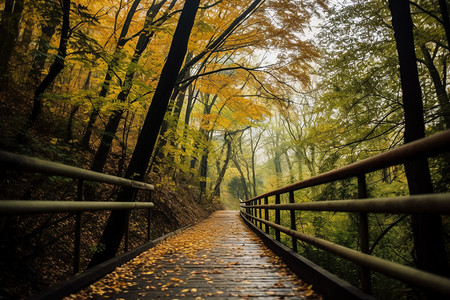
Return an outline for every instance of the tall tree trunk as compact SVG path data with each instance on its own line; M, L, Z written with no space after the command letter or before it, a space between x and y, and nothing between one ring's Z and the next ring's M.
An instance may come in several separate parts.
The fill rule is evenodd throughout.
M201 202L203 198L206 191L206 186L207 188L206 181L207 177L208 165L209 149L205 148L203 152L200 160L199 171L200 182L199 183L200 193L200 197L199 202ZM192 165L192 160L191 163Z
M166 117L163 121L155 149L151 164L152 169L158 163L163 161L163 150L168 140L173 147L175 142L174 136L169 137L165 138L165 135L170 126L167 119L170 115L172 126L177 126L180 116L184 102L186 91L189 88L186 86L180 90L179 84L174 90L171 97L168 107L168 111L166 113ZM190 61L193 55L190 51L186 56L185 63ZM188 71L185 78L190 77L190 72ZM166 161L170 161L172 159L168 157Z
M298 167L298 181L302 181L303 179L303 163L302 154L300 150L301 149L295 149L295 151Z
M8 87L9 78L8 69L9 62L13 52L16 40L18 36L19 32L19 24L22 12L24 7L23 4L24 0L6 0L5 5L0 23L0 34L1 38L0 53L0 90L6 90Z
M404 138L406 143L425 137L425 131L421 90L416 62L413 33L413 27L408 0L389 0L389 6L392 15L392 19L399 60L405 119L405 131ZM432 214L414 214L411 219L414 240L419 268L435 273L443 275L449 275L448 265L445 250L440 216ZM427 159L423 158L411 162L405 163L405 168L410 194L424 194L433 192L432 184Z
M41 80L42 74L42 69L44 68L47 55L48 51L50 47L50 41L56 31L57 22L52 21L54 22L50 22L41 26L41 30L42 32L38 40L36 49L33 51L35 52L30 71L28 73L27 79L30 84L34 88L36 88Z
M250 199L247 185L244 174L239 163L236 158L237 157L233 157L232 160L236 168L240 174L240 178L242 187L244 190L244 200L246 200Z
M118 65L121 56L121 52L123 48L127 41L126 37L134 15L139 4L140 4L140 0L135 0L127 14L127 17L120 33L117 46L112 56L112 60L109 62L107 70L99 93L99 97L105 97L109 91L111 80L114 72ZM93 130L93 128L99 114L99 109L93 106L88 123L85 130L85 133L82 139L81 144L83 148L88 149L89 147L90 140Z
M429 72L433 82L435 89L442 116L446 129L450 129L450 104L446 90L445 86L442 81L440 77L439 73L428 50L425 45L422 44L420 47L422 53L424 57L425 64Z
M200 0L194 0L185 2L172 42L166 62L164 66L152 101L140 134L129 165L126 172L125 177L139 180L143 180L158 134L173 89L184 58L186 53L190 35L198 8ZM115 256L126 228L127 212L123 211L113 211L108 219L107 224L99 243L105 245L104 250L99 252L95 253L89 265L91 267L106 260ZM119 193L117 199L119 201L133 201L134 188L122 188Z
M133 79L136 72L136 67L143 52L146 48L154 32L149 32L148 28L149 28L160 9L167 0L163 0L158 4L149 8L144 25L144 30L139 36L135 51L129 65L122 85L122 89L117 98L118 102L122 103L126 101L133 85ZM98 149L95 155L91 166L91 170L99 172L102 172L114 138L119 126L122 115L124 111L119 109L113 111L112 115L109 118Z
M65 58L67 54L67 44L69 36L69 24L70 6L71 0L63 0L62 5L63 18L61 32L60 41L58 49L58 53L59 54L55 55L54 61L50 67L49 72L38 86L35 91L33 99L33 106L32 113L29 120L26 130L32 127L35 122L40 114L42 109L42 95L48 87L52 84L55 79L63 69L65 62Z
M80 105L77 105L72 108L72 109L69 116L66 128L66 142L68 142L73 139L73 120L76 114L80 107ZM83 86L83 90L88 90L90 85L90 80L92 72L91 69L88 73L86 80Z
M226 133L224 137L225 142L226 146L226 154L224 162L222 167L220 170L214 189L214 196L220 197L220 186L222 182L226 172L231 156L232 141L231 138L228 138L229 133Z

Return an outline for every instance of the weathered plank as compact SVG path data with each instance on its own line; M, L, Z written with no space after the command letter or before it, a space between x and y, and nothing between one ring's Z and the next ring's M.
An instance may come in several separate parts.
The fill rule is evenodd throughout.
M183 232L171 238L119 268L115 271L88 288L70 297L76 299L86 298L97 299L109 298L118 299L173 299L238 298L285 299L322 299L315 294L272 253L262 243L259 239L242 221L236 211L221 211L215 213L206 221Z

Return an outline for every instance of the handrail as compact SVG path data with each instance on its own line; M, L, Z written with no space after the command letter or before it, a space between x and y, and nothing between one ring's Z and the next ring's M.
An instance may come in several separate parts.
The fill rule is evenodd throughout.
M409 214L420 213L443 214L450 214L450 193L444 193L442 194L433 194L415 195L395 197L379 198L372 198L348 200L336 200L309 202L282 204L256 205L246 205L245 208L255 208L277 210L296 210L319 211L348 212L384 213L405 213Z
M425 214L450 215L450 193L438 194L428 194L381 198L367 198L366 174L377 170L450 151L450 130L406 144L399 147L349 165L288 185L241 202L241 215L262 229L265 224L265 234L269 236L270 228L274 229L275 237L277 241L281 242L280 231L291 237L293 250L297 252L297 240L301 240L307 243L344 258L361 266L361 287L363 291L371 293L370 270L378 271L387 275L432 291L441 295L450 296L450 279L436 274L429 273L369 255L369 248L368 213ZM359 251L299 232L296 228L296 211L316 211L349 212L359 213ZM358 199L333 200L295 203L294 191L336 181L358 177ZM280 214L282 210L290 212L290 229L281 225ZM280 198L281 194L289 194L289 203L280 204ZM270 220L269 211L274 211L275 220ZM275 201L270 204L268 199L275 195Z
M30 157L1 150L0 151L0 164L6 169L19 170L23 171L40 173L50 175L67 177L104 183L147 190L154 190L154 186L150 184L133 180L84 169L72 166L68 166L63 164Z
M124 251L128 252L128 238L129 214L131 209L151 209L155 205L150 202L134 202L137 193L134 193L133 198L130 202L96 201L83 201L83 189L85 180L133 188L137 190L144 190L149 192L154 190L154 185L129 179L110 175L63 164L35 158L0 150L0 164L2 172L7 169L14 171L20 171L34 173L40 173L52 176L59 176L71 178L78 180L77 189L77 201L69 201L25 200L0 200L0 215L23 214L54 213L75 213L74 258L74 273L78 273L80 269L81 215L85 211L108 210L127 210L127 227L125 232ZM147 240L150 240L150 211L148 211L147 218Z
M450 279L396 263L370 255L330 242L326 240L309 235L296 231L290 229L272 222L270 222L243 212L243 214L259 222L261 222L279 230L291 236L334 254L340 256L358 264L387 275L394 278L426 288L430 289L442 295L450 296Z
M330 182L357 176L391 166L396 165L422 157L436 155L450 150L450 129L444 132L403 145L391 150L337 169L314 176L296 183L291 184L280 188L257 196L251 199L242 202L248 203L253 200L289 192Z
M100 201L56 201L34 200L30 201L26 200L0 200L0 214L31 214L54 213L82 212L87 211L112 210L137 209L146 209L153 208L154 204L150 202L122 202Z

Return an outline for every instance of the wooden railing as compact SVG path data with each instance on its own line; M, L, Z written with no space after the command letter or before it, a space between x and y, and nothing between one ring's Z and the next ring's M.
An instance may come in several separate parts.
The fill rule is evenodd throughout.
M429 157L442 153L450 152L450 130L442 133L407 144L367 159L352 164L278 189L241 202L241 213L243 217L261 228L268 235L271 227L275 233L276 240L280 241L280 232L284 233L292 238L292 249L297 252L297 240L300 240L330 253L346 259L361 266L361 288L366 291L370 290L370 270L382 273L389 277L394 278L446 297L450 297L450 279L434 274L386 260L369 254L369 248L368 213L435 214L450 215L450 193L440 194L432 194L387 198L367 199L366 174L378 170L400 164L420 158ZM359 229L360 251L348 248L323 239L306 234L296 230L296 211L359 212ZM358 195L360 199L310 202L295 203L294 192L303 189L350 178L356 177L358 181ZM281 211L289 211L290 221L290 228L281 225ZM284 194L288 194L289 203L281 204L279 197ZM270 220L270 211L274 211L274 220Z
M62 164L16 154L4 151L0 151L0 164L2 173L8 170L16 172L24 172L45 174L51 176L59 176L77 180L77 196L74 201L16 200L0 200L0 215L40 214L49 213L75 213L74 248L74 254L73 269L74 273L80 272L81 224L82 213L87 211L110 210L127 210L129 214L131 209L147 209L147 240L150 241L150 210L154 205L150 202L122 202L100 201L83 201L83 195L84 181L89 181L108 184L125 187L131 187L137 190L134 195L135 198L138 190L143 190L148 192L146 199L150 201L150 191L154 190L154 186L150 184L105 174ZM128 242L129 231L127 227L125 232L124 251L128 251Z

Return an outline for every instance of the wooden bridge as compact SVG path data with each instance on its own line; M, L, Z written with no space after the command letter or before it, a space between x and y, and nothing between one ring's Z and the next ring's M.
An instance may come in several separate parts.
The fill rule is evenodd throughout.
M373 171L450 151L450 130L440 134L408 144L342 168L325 173L242 202L241 212L222 211L214 213L210 218L197 225L149 242L133 250L87 270L73 278L35 296L36 299L80 298L153 299L203 299L213 297L226 299L239 298L288 299L370 299L371 275L374 271L405 282L436 299L450 299L450 281L448 277L381 259L369 254L369 233L367 219L368 213L387 213L421 215L450 215L450 194L429 194L368 200L365 181L365 175ZM155 189L152 185L0 151L0 162L3 168L18 171L36 172L78 179L78 201L34 201L0 200L0 215L45 213L52 212L76 212L74 263L75 274L79 271L80 235L80 221L81 212L96 210L110 210L151 209L154 205L149 202L102 202L82 201L83 182L87 180L132 187L148 191ZM352 249L309 235L297 229L298 211L313 211L350 212L359 214L360 225L359 248ZM354 287L298 254L297 249L300 241L360 265L361 287ZM353 177L358 178L358 194L360 199L344 199L328 201L295 203L294 191ZM281 243L282 237L291 239L292 250ZM287 195L288 203L281 203L281 195Z

